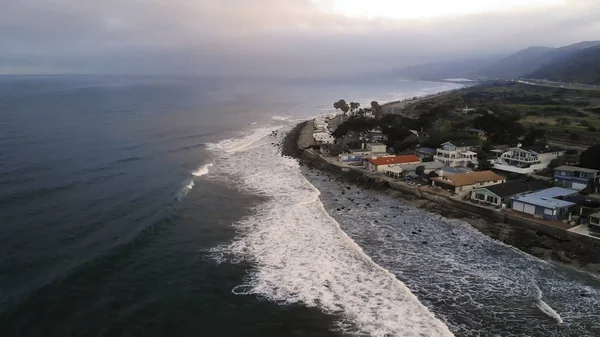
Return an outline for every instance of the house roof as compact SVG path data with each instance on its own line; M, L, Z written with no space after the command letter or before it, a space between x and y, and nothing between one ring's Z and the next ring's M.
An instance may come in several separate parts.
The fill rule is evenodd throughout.
M600 170L584 168L580 167L572 166L560 166L555 168L555 170L557 170L571 172L576 172L595 173L599 173L600 171Z
M576 194L580 193L578 191L564 188L560 187L554 187L542 190L528 194L526 195L534 196L542 198L554 198L562 196L567 196Z
M485 131L483 130L470 127L466 127L464 130L467 132L476 133L485 133Z
M544 181L536 180L530 181L512 181L502 184L495 185L482 188L476 190L486 189L501 198L503 198L522 193L541 190L547 188L548 186Z
M480 182L486 182L491 181L502 180L506 179L506 178L497 174L492 171L480 171L476 172L473 172L461 174L449 175L444 176L448 179L436 178L432 179L446 184L458 187L463 186L473 185Z
M442 144L442 145L448 143L453 145L457 147L470 147L479 145L477 140L458 140L456 141L448 141Z
M599 218L600 220L600 212L599 212L589 215L590 217Z
M424 162L413 164L401 164L397 166L403 170L408 171L415 171L418 166L424 166L425 169L431 170L438 169L444 167L445 164L441 162L437 161L432 161L434 162Z
M562 196L566 196L575 194L579 193L576 191L558 187L551 188L520 196L513 200L552 209L563 207L572 206L576 203L558 199L555 198Z
M379 166L380 165L403 164L416 162L420 162L420 159L414 155L403 155L401 156L396 156L382 157L374 159L369 159L369 163L370 162L375 165Z
M562 196L567 196L579 193L576 191L559 187L551 187L553 188L546 189L531 193L519 196L513 200L552 209L560 207L574 206L576 204L571 202L562 200L555 198Z
M468 173L472 172L472 170L464 168L454 167L443 167L438 171L442 171L440 172L438 172L442 175L455 174L459 174Z
M522 149L540 154L548 153L553 152L557 152L566 151L566 150L559 147L555 147L546 145L547 146L541 145L534 145L532 146L527 146L521 147Z
M422 147L420 147L415 150L415 151L421 153L434 154L436 153L436 149L432 148Z

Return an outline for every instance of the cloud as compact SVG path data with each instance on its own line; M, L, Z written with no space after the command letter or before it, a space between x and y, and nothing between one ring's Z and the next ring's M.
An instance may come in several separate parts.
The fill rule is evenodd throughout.
M107 0L103 1L71 0L4 0L0 14L0 72L32 72L123 73L223 74L231 75L325 76L374 71L445 59L510 52L532 45L557 46L600 37L600 3L584 0L573 0L547 6L420 19L396 19L388 17L350 17L334 11L320 0L179 0L163 1Z

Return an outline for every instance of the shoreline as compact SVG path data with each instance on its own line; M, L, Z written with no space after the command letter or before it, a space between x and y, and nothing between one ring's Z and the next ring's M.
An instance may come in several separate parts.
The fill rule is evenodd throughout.
M465 203L449 200L443 197L417 190L354 170L343 169L329 162L315 152L300 146L302 136L307 134L304 130L309 127L311 119L295 125L285 136L281 144L281 155L292 157L298 160L300 165L334 174L340 180L358 187L377 191L398 199L406 205L441 215L447 218L463 220L471 226L487 236L500 241L525 253L560 266L565 266L590 273L596 276L600 275L600 255L596 253L600 250L600 240L584 237L578 234L542 225L513 216L509 218L496 212L480 212L476 207Z

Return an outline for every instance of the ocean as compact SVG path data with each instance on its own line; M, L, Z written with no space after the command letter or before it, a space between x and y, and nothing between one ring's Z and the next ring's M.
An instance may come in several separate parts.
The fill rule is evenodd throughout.
M293 159L282 157L278 145L284 133L299 121L332 111L333 102L343 98L367 105L372 99L382 102L458 88L457 84L428 82L357 80L283 80L210 78L103 76L0 76L0 323L1 336L561 336L600 336L600 281L594 276L541 261L483 236L459 220L451 220L403 205L400 201L343 185L319 172L304 169Z

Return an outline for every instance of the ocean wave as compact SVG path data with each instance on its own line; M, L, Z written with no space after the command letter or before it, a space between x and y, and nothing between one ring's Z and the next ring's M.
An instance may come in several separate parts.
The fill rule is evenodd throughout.
M277 137L266 137L272 130L254 131L243 139L223 141L220 146L212 147L217 158L215 164L219 173L229 176L229 181L250 192L267 197L265 202L257 207L254 214L235 224L240 234L230 245L213 248L215 258L229 257L233 262L241 259L251 261L255 267L243 284L231 291L236 294L254 294L282 304L300 303L310 307L317 307L325 312L339 315L344 318L343 325L350 324L356 332L373 336L453 336L448 328L423 305L418 300L405 285L389 272L375 263L340 229L340 225L327 213L319 197L320 193L301 173L298 162L290 158L281 157L273 143L278 141Z
M210 169L213 165L213 163L209 163L201 166L196 170L192 172L192 175L196 177L200 177L209 173L209 167Z
M284 126L274 126L272 127L268 127L258 128L247 132L243 137L227 139L214 143L206 144L207 149L228 154L234 154L238 152L247 151L257 146L264 145L258 142L276 131L281 129Z

